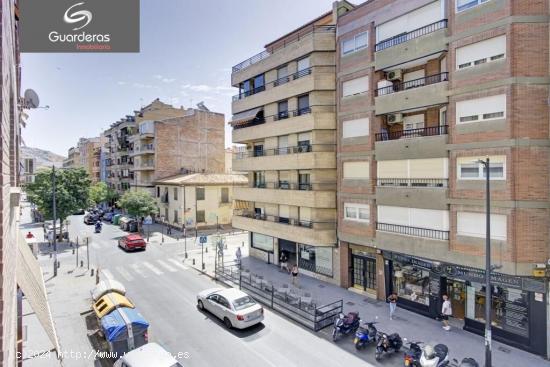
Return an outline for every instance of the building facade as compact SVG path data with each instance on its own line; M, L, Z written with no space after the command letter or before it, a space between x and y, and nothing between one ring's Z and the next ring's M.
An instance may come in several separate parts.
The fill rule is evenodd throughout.
M71 147L70 149L69 147L67 159L66 158L63 162L63 168L74 168L81 167L80 149L77 147Z
M21 164L21 170L22 168L21 175L21 182L24 183L30 183L34 182L35 178L36 166L36 159L34 158L23 158Z
M233 226L250 232L251 254L275 264L284 252L291 264L298 263L303 272L339 284L340 272L336 233L336 190L337 182L336 159L336 21L338 16L353 7L347 2L337 2L331 11L265 46L265 51L232 67L232 85L239 89L239 94L233 97L232 143L245 144L246 148L234 154L232 171L247 173L249 185L235 190L236 207Z
M161 221L178 228L196 229L205 228L213 228L217 226L230 225L232 221L234 192L236 188L247 186L248 180L246 176L233 174L209 174L198 173L194 174L186 174L169 177L155 182L155 195Z
M402 307L433 317L439 314L442 294L449 294L455 318L469 331L483 334L486 296L484 284L485 224L485 170L479 160L490 158L492 262L499 267L492 276L493 338L542 355L547 355L547 302L546 265L550 257L549 248L550 211L548 178L550 153L548 100L549 44L548 3L524 0L373 0L338 18L337 74L338 114L338 234L342 285L384 299L392 290L397 293Z

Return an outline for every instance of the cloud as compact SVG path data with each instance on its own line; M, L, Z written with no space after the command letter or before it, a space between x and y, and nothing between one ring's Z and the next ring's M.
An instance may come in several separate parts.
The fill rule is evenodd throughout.
M117 84L120 85L125 85L128 84L124 81L117 81Z
M137 82L134 82L132 85L133 87L143 89L149 89L154 88L156 87L150 84L145 84Z
M163 82L164 83L172 83L177 80L174 78L168 78L163 76L159 74L157 74L153 76L154 78L159 80Z

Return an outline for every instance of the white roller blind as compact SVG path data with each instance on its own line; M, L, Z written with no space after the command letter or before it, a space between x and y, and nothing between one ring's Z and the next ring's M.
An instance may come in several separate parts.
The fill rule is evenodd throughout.
M343 96L349 96L364 93L369 90L369 81L368 76L362 77L343 82Z
M437 210L388 206L379 205L377 208L378 216L378 221L381 223L393 224L413 227L445 231L449 231L449 212L445 210Z
M370 125L369 118L360 118L362 119L349 120L343 122L343 138L357 137L362 136L369 136L369 127Z
M370 161L355 161L353 162L343 162L343 173L344 179L368 179L370 176Z
M474 237L485 238L486 218L485 213L461 212L457 212L457 234L460 235ZM491 214L491 239L506 240L507 236L507 215Z
M421 69L413 72L405 73L403 76L403 81L405 82L422 78L426 77L425 76L425 70L423 69Z
M289 206L285 205L279 205L279 217L288 218L289 218Z
M288 136L279 136L278 139L278 147L280 148L284 148L288 147Z
M298 62L298 66L297 64L298 71L301 71L309 68L310 66L309 57L308 57L301 59Z
M442 12L441 1L439 0L430 4L387 22L377 27L377 42L390 38L399 34L406 33L436 22L444 18Z
M303 132L298 134L298 141L311 141L311 132Z
M505 93L500 95L497 95L470 100L460 101L456 103L456 124L480 121L493 119L496 118L505 118L506 114L506 97ZM496 114L501 112L502 116Z
M300 220L307 221L311 221L311 208L307 207L301 207L300 206L299 211Z
M384 178L408 178L408 160L391 160L389 161L379 161L377 164L377 177L381 179Z
M475 66L477 61L477 64L492 61L491 58L500 55L506 55L506 35L499 36L458 48L456 50L456 68L459 69L466 67ZM479 60L486 60L484 61L478 61Z
M410 178L434 178L438 179L443 178L448 178L448 158L432 158L430 159L419 159L409 160L409 166Z
M391 206L387 206L379 205L377 208L378 222L383 223L393 224L407 226L409 225L409 208Z

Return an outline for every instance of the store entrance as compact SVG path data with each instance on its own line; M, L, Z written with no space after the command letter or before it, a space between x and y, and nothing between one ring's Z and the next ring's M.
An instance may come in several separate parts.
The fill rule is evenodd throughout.
M365 291L369 290L374 291L376 290L376 259L362 256L352 255L352 275L353 287L361 290Z
M289 269L295 264L297 264L297 256L296 243L294 242L282 239L278 239L279 247L279 253L278 255L280 260L282 252L286 253L287 261Z
M451 279L446 277L446 292L451 302L453 317L454 318L463 322L465 318L466 310L466 299L467 289L466 282L459 280Z

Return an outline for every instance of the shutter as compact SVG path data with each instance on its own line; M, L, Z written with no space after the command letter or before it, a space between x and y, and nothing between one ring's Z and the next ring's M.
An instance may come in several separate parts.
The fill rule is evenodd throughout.
M387 39L400 34L408 32L436 22L444 18L442 14L441 0L439 0L402 16L389 21L377 27L377 42Z
M311 221L311 208L307 207L300 207L299 210L300 220L307 221Z
M299 133L298 136L298 140L299 142L304 141L311 141L311 132L305 132L303 133Z
M390 206L386 206L380 205L377 207L378 221L381 223L395 224L398 225L409 226L409 208Z
M476 237L485 237L485 215L481 213L461 212L457 212L457 234L460 235Z
M506 54L506 35L501 35L503 36L496 37L486 40L461 47L456 49L456 67L458 70L460 65L497 55Z
M410 208L410 226L415 227L432 229L445 231L449 231L449 212L445 210L436 210L426 209Z
M425 70L423 69L421 69L413 72L405 73L403 76L403 81L405 82L422 78L426 77L425 76Z
M287 66L285 66L278 69L277 70L277 75L278 79L283 78L287 76L288 76L288 70Z
M358 161L354 162L343 162L343 173L344 179L368 179L370 176L370 165L369 161Z
M309 56L298 61L298 71L301 71L309 68L310 67Z
M391 160L389 161L379 161L377 164L377 178L408 178L408 160Z
M279 136L278 139L278 147L281 148L287 148L288 146L288 136Z
M287 205L279 205L279 217L288 218L289 218L289 206Z
M507 216L505 215L491 214L491 237L495 239L503 240L507 240Z
M360 119L344 121L343 124L343 138L346 138L362 136L368 136L370 127L369 118L362 118Z
M467 116L478 116L478 120L482 119L484 114L499 112L504 112L504 116L506 116L506 95L502 94L483 98L461 101L456 103L456 122L460 125L460 118Z
M343 96L349 96L363 93L369 91L369 81L368 76L362 77L343 82Z
M443 178L448 178L448 158L434 158L430 159L419 159L409 160L410 168L410 178L434 178L438 179Z

